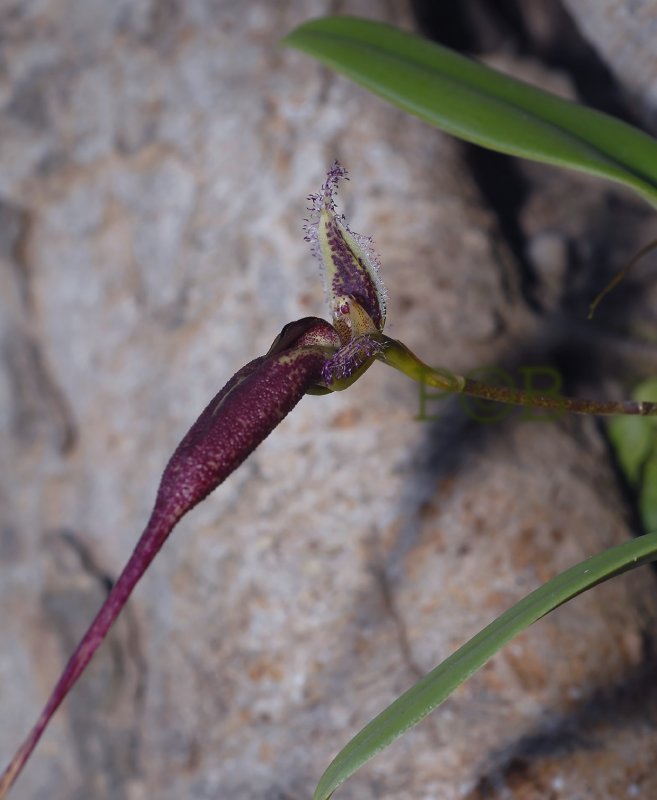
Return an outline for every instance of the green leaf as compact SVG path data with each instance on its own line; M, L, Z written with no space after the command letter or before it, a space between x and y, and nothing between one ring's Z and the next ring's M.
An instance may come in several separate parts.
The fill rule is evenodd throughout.
M657 378L651 378L641 382L636 388L634 392L634 399L645 402L648 401L653 401L657 400Z
M643 524L647 530L657 530L657 452L653 452L651 458L646 462L642 477L642 480L639 497L639 508Z
M285 38L283 43L306 53L403 109L433 125L470 142L501 152L574 169L610 179L632 188L657 207L657 141L635 128L607 115L562 99L505 75L429 41L378 22L348 17L327 17L303 24Z
M610 420L608 424L608 431L610 443L614 449L620 467L631 486L636 487L640 485L642 470L654 446L653 426L650 419L638 416L620 416Z
M618 460L619 465L631 486L637 491L639 511L645 530L657 530L657 419L653 417L635 417L618 417L611 420L608 424L609 439ZM644 402L657 401L657 379L653 378L642 382L633 393L634 400Z
M314 793L313 800L328 800L336 789L362 765L425 717L451 694L454 690L487 662L502 646L543 616L579 594L612 577L657 559L657 533L639 537L592 557L557 576L529 595L504 613L465 644L401 696L366 726L343 748L324 773Z

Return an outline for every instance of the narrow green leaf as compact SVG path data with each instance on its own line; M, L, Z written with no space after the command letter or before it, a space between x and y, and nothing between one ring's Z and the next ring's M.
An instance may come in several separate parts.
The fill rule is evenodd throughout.
M640 489L639 502L639 508L643 524L648 529L657 529L657 453L653 453L652 457L646 462L642 478L642 484Z
M606 178L627 185L657 207L657 141L635 128L607 115L562 99L505 75L429 41L378 22L350 17L328 17L303 24L284 39L283 43L309 54L394 104L429 123L463 139L501 152L575 169Z
M361 730L339 753L322 776L313 796L314 800L328 800L336 789L362 765L425 717L508 642L534 622L577 595L610 578L657 559L657 534L649 534L624 543L588 559L558 575L508 610L476 635L406 692Z

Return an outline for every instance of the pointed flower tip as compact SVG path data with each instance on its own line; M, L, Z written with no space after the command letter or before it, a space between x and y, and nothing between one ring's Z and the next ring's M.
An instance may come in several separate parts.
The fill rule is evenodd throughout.
M372 239L351 231L343 215L337 215L335 197L340 179L347 178L347 170L335 160L320 191L308 198L311 202L310 217L304 227L306 238L311 244L311 251L319 261L330 311L335 321L346 315L339 313L345 299L353 298L369 317L377 331L382 331L385 323L386 303L386 292L380 276L380 260L372 245ZM338 326L342 339L349 341L351 337L347 334L346 339Z

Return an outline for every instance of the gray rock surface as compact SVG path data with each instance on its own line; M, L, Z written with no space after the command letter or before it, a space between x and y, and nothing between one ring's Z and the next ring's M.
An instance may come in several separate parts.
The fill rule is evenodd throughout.
M5 67L0 103L0 416L0 608L0 757L4 762L36 717L63 664L123 565L148 515L161 470L170 452L207 400L244 363L267 348L284 323L307 314L324 314L320 284L300 231L306 200L336 156L352 171L340 199L354 229L375 235L390 296L388 333L401 338L428 361L461 370L510 361L538 327L519 290L519 270L473 182L459 145L275 43L298 22L333 9L329 2L118 2L55 0L6 4L2 14ZM307 398L242 468L181 524L152 567L87 674L60 712L16 787L16 798L127 800L307 799L327 762L355 731L420 675L529 590L571 564L631 535L600 431L591 421L528 422L518 412L501 423L480 425L455 401L428 401L436 422L418 421L419 392L409 381L379 364L344 395ZM527 760L522 775L546 792L522 797L619 797L618 787L655 797L657 784L644 765L655 749L639 713L626 717L618 749L608 746L611 725L603 714L593 730L586 712L598 698L615 710L613 689L641 675L655 618L654 577L645 569L605 585L536 625L451 698L441 711L382 755L335 796L363 800L510 796L528 740L556 731L558 760ZM411 28L407 14L381 5L380 17ZM340 11L372 15L371 3L341 3ZM638 681L652 708L654 690Z
M594 46L602 58L631 95L639 111L650 125L653 131L657 129L657 49L654 42L657 37L657 4L652 0L565 0L564 4L575 20L581 31Z

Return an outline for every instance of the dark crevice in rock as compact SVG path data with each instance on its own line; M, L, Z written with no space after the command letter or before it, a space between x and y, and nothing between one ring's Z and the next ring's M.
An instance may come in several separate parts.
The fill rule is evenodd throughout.
M479 55L507 51L519 56L530 56L552 69L558 69L568 74L582 102L634 124L639 124L611 73L594 49L579 32L569 15L557 0L533 0L521 4L518 0L445 0L439 4L427 0L411 0L418 27L428 38L469 55ZM527 251L527 238L521 222L521 213L531 191L519 162L509 157L467 144L463 144L466 162L483 199L496 215L499 231L517 261L522 293L529 307L536 311L542 310L537 290L538 279Z
M34 221L33 216L26 208L14 205L0 198L0 257L8 266L11 277L6 305L7 316L12 323L7 324L9 332L0 348L0 363L7 371L12 394L11 425L13 434L26 444L31 444L42 436L51 436L60 454L67 455L74 449L77 437L75 422L66 395L52 375L42 344L35 330L36 303L33 294L33 284L30 265L29 248Z
M429 0L412 0L412 7L420 30L428 37L456 50L472 55L481 55L504 49L520 56L531 56L550 68L566 72L572 81L582 102L636 125L641 124L627 102L622 90L609 69L591 44L582 36L568 12L558 0L531 0L522 3L517 0L444 0L440 3L434 3Z
M552 0L553 34L544 40L532 39L532 54L548 67L566 72L573 83L581 101L585 104L637 126L641 124L638 116L634 114L621 89L610 70L587 39L582 36L570 15L560 2ZM515 38L520 46L524 39L525 31L519 31Z
M418 27L422 34L431 39L442 42L459 51L470 51L473 45L473 36L467 10L467 2L444 2L436 3L429 0L411 0L411 5Z
M428 0L412 0L412 6L418 26L424 35L453 49L473 55L489 52L497 49L525 28L523 15L517 2L505 0L443 0L439 4Z
M33 306L29 265L27 254L28 244L33 223L32 216L27 209L11 204L0 199L0 257L4 258L12 269L19 296L24 306L30 310Z
M31 444L42 435L51 436L60 455L69 455L77 443L77 429L66 397L50 374L44 355L37 341L17 328L6 341L0 352L0 359L9 374L13 397L11 425L13 434L26 444Z
M529 187L517 162L511 157L470 145L465 145L465 163L469 169L484 201L494 212L500 234L505 241L516 260L519 270L519 282L521 291L526 303L535 311L541 311L541 305L535 293L537 282L535 272L527 252L527 238L520 222L521 211L529 195Z
M520 169L512 158L464 142L463 147L466 163L485 203L490 207L496 217L500 233L516 259L520 274L520 287L527 304L536 311L540 306L534 292L535 277L527 255L526 238L519 221L521 210L527 198L528 187ZM500 13L507 4L501 3L491 7L481 0L451 0L439 3L432 3L427 0L413 0L412 5L420 29L429 38L453 49L470 54L488 52L499 47L504 37L504 25L500 25Z

